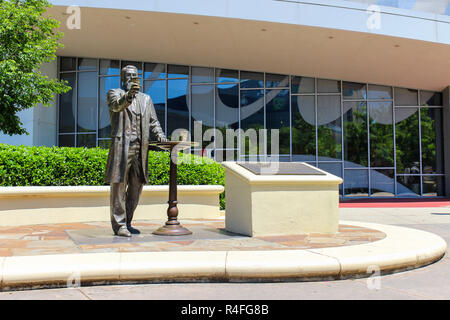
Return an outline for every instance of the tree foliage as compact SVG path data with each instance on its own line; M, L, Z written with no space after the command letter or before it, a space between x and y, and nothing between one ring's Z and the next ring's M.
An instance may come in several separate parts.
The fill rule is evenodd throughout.
M64 34L55 30L60 26L58 21L45 15L46 9L52 5L46 0L0 0L0 131L9 135L20 134L28 134L24 128L17 113L21 111L35 106L39 103L49 107L55 95L66 92L71 89L63 82L56 79L52 79L42 74L39 70L42 64L53 61L56 57L55 52L61 45L57 42Z

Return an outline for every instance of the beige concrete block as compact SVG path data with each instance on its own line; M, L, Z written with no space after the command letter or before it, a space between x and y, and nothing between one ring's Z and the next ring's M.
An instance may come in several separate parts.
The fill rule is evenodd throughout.
M200 252L145 252L121 253L120 280L139 280L162 279L170 280L171 279L199 279L203 278L214 279L223 279L225 276L225 268L226 252L214 251L204 251Z
M96 281L119 280L120 253L100 253L98 254L69 254L53 255L9 257L5 258L3 269L3 287L27 286L43 284L66 284L71 285L79 282Z
M250 278L256 279L261 278L297 278L334 277L338 275L340 271L340 267L337 260L329 257L309 252L305 250L278 250L276 251L232 251L228 252L226 267L226 273L228 278L236 280Z

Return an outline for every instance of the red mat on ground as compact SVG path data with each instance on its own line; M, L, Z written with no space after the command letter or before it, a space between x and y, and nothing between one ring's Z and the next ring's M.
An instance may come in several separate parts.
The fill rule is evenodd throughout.
M339 206L341 208L387 208L389 207L393 208L410 207L445 207L450 206L450 198L441 198L439 199L361 199L345 200L341 200Z

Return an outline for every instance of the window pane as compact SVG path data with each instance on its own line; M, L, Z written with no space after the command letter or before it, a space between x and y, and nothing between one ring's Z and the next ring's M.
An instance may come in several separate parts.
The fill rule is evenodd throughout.
M392 99L392 88L390 87L377 85L373 85L369 84L368 90L369 88L368 98L373 100L386 99Z
M138 70L138 73L141 74L142 74L142 64L141 62L133 61L122 61L121 68L123 68L129 65L135 66Z
M111 144L111 139L106 139L108 140L99 140L98 142L98 146L103 149L109 149Z
M189 130L189 120L188 97L188 79L182 79L180 80L169 80L168 83L167 118L169 120L167 121L168 131L167 131L169 138L175 129L182 129Z
M266 73L266 86L267 88L284 87L289 87L289 78L287 75L273 74Z
M192 67L192 83L213 83L214 81L214 69L212 68L198 67Z
M75 135L71 134L73 135L59 135L59 147L74 147L75 145Z
M420 173L419 129L418 122L418 108L396 108L395 112L396 148L397 173L410 174Z
M422 177L423 181L423 196L445 196L444 189L444 177L442 176L424 176Z
M93 71L97 70L97 59L79 58L78 61L78 70L85 71Z
M315 80L314 78L295 76L294 75L291 79L291 84L292 92L293 94L298 93L315 93Z
M98 131L99 138L105 138L110 137L111 134L110 115L106 97L109 90L119 88L120 82L120 76L115 76L113 77L102 77L99 79L100 83L99 96L99 133Z
M366 86L367 85L362 83L348 82L343 82L343 93L344 99L353 100L365 100L367 97Z
M216 82L220 83L223 82L238 82L239 80L239 75L237 70L221 69L216 69Z
M100 74L103 75L120 75L120 65L119 60L100 60Z
M198 142L203 139L206 130L214 128L214 85L197 85L191 86L192 94L192 122L191 126L192 130L192 140ZM203 141L199 148L205 148L212 143L208 136L208 141ZM201 126L199 122L199 121L201 121ZM214 140L214 137L211 139Z
M94 134L78 134L77 137L77 147L81 147L92 148L96 147L96 135Z
M61 80L68 81L68 85L73 89L68 92L60 95L59 112L59 133L71 133L75 132L76 96L76 91L75 82L76 73L69 73L67 74L61 74Z
M329 161L342 159L342 144L341 140L342 136L341 119L340 96L318 96L317 114L318 122L318 149L319 161L322 160Z
M421 108L421 125L422 147L422 164L423 174L438 173L443 173L443 156L444 152L443 147L442 114L442 109L438 108Z
M418 104L417 94L417 90L401 88L395 88L395 105L398 106L417 106Z
M241 114L241 128L247 136L245 139L245 147L241 144L241 154L251 155L264 154L264 137L261 137L262 141L260 141L260 130L264 128L264 90L246 90L240 92L241 108L240 110ZM249 131L246 131L250 129L254 129Z
M370 146L370 159L372 167L394 167L394 150L393 127L393 108L391 102L369 102Z
M166 65L162 63L145 63L145 68L144 79L149 80L161 79L165 79L167 77L166 70Z
M223 146L218 145L219 142L216 139L216 148L238 148L237 139L229 135L230 139L227 139L226 129L231 129L235 130L239 129L239 84L233 84L231 85L217 85L216 106L216 129L222 132L223 140Z
M401 197L410 196L420 196L420 176L397 176L397 195Z
M367 111L366 102L346 102L344 105L344 152L345 150L344 158L346 162L344 167L361 167L359 166L367 167L368 163L367 117Z
M290 142L289 97L289 90L266 90L266 118L267 140L267 154L290 154ZM276 139L272 142L272 129L277 130L279 139ZM278 143L278 147L272 145L272 143Z
M168 78L185 78L189 76L189 68L188 66L178 65L168 65Z
M317 79L318 92L321 93L339 93L341 92L340 85L340 81L324 79Z
M345 196L352 197L368 197L368 170L353 170L344 170L344 188L345 188L344 192Z
M342 178L342 163L323 162L319 162L318 168L323 170L338 177ZM341 183L339 186L339 194L342 195L342 192L343 186Z
M292 96L292 155L296 157L292 160L297 161L316 161L316 144L315 121L315 96Z
M60 62L60 71L75 71L76 69L76 58L66 57L61 57Z
M371 178L371 196L384 197L390 196L388 197L394 196L395 192L394 185L395 180L394 179L394 169L379 169L377 170L370 170Z
M155 81L145 81L144 85L144 89L146 94L150 95L157 115L158 120L164 132L165 130L165 116L166 94L166 80L157 80Z
M262 73L255 72L241 71L240 76L241 88L263 88L264 86L264 74Z
M442 106L443 104L442 93L438 92L425 91L421 91L420 94L421 106Z
M87 72L83 73L78 73L78 104L77 127L78 132L96 132L97 128L97 82L98 78L96 72Z

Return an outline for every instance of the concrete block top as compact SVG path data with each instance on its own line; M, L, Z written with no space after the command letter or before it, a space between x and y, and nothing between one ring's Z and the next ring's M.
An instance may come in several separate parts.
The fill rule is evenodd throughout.
M297 162L296 165L301 165L302 169L297 172L299 173L289 174L283 173L283 167L284 163L274 162L267 163L267 166L260 166L259 174L255 173L251 170L246 168L241 163L231 162L223 162L222 165L226 170L234 174L245 181L249 184L308 184L323 185L321 184L338 185L344 181L341 178L303 162ZM317 174L302 174L303 170L305 172L314 172ZM255 163L249 162L247 164L253 164ZM290 163L291 168L293 163ZM278 175L277 172L281 172Z

